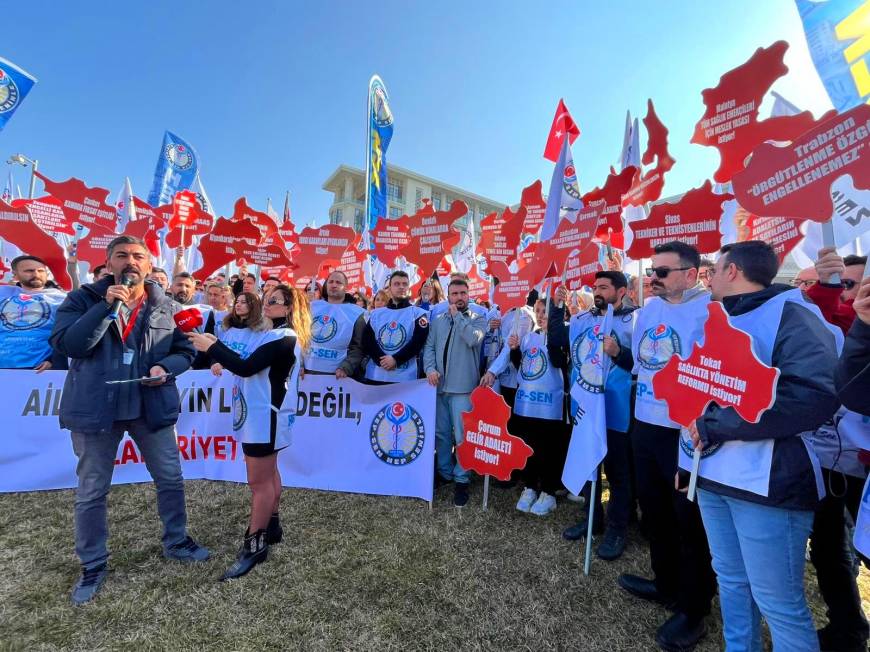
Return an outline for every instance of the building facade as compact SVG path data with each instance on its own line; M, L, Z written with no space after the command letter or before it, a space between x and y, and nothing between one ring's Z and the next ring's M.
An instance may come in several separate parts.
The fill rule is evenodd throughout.
M446 210L454 200L462 200L468 207L468 213L455 224L458 229L465 230L469 218L473 219L476 235L480 235L480 220L491 212L500 211L508 205L391 164L388 168L388 219L395 219L405 214L413 214L423 206L423 199L431 199L434 210ZM323 184L322 189L333 193L334 198L329 210L329 223L353 227L356 232L362 232L365 197L365 174L364 170L341 164Z

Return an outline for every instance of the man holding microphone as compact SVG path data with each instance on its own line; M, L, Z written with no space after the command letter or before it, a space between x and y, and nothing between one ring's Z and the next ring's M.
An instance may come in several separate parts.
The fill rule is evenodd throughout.
M107 499L118 446L125 432L129 433L143 455L148 470L156 484L158 509L164 527L163 544L164 557L181 561L205 561L210 553L187 536L183 481L174 430L181 404L174 379L190 367L195 351L173 321L173 304L158 285L144 280L151 271L150 253L141 239L121 235L106 247L109 276L70 293L59 309L50 341L56 351L72 359L65 383L60 409L60 427L70 430L76 456L78 483L75 502L75 547L83 572L70 595L74 605L90 601L99 591L107 575Z

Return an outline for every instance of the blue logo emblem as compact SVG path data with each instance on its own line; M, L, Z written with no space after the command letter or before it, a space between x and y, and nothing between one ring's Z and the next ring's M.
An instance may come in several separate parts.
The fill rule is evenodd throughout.
M658 370L664 367L672 356L681 354L681 345L679 335L670 327L663 324L645 330L641 338L638 350L638 361L646 370Z
M40 295L21 294L17 296L12 296L0 302L0 327L7 330L20 331L36 329L46 324L51 319L51 307Z
M586 329L572 342L571 352L572 361L578 373L576 382L587 391L595 394L604 392L603 351L601 344L602 336L600 332L600 323Z
M688 435L687 431L681 429L679 441L679 444L683 452L689 457L693 457L694 450L691 439ZM701 452L701 458L703 459L713 455L721 448L722 443L717 443L704 448Z
M383 462L392 466L402 466L412 463L422 453L425 440L425 431L422 418L416 410L408 404L400 402L396 402L386 405L378 411L371 425L370 432L370 444L375 455Z
M245 423L247 418L247 412L248 410L246 401L240 387L234 385L232 392L233 424L233 430L237 431L241 430Z
M398 321L393 320L381 328L378 333L378 340L383 350L387 352L399 351L405 343L407 339L407 334L405 329Z
M312 325L312 332L311 336L313 341L317 343L324 343L334 338L338 330L338 325L335 319L329 315L321 315L314 318Z
M530 381L540 379L548 369L548 364L546 351L538 347L531 347L529 351L523 356L520 368L520 373L524 380Z
M164 154L170 165L175 169L181 171L185 171L191 168L195 163L192 151L185 145L177 143L170 143L165 148Z
M19 90L14 80L0 68L0 113L4 113L10 111L15 108L20 98Z

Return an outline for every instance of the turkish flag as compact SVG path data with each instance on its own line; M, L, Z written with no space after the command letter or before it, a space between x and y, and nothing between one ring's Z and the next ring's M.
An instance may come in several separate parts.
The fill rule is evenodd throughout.
M559 156L565 136L568 135L569 139L569 145L574 143L576 139L581 133L579 127L571 116L564 102L564 100L560 99L548 137L544 152L544 158L554 163L558 161Z

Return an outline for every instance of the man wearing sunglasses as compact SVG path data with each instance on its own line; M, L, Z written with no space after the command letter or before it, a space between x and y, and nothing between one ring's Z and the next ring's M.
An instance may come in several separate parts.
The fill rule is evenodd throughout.
M866 256L851 255L841 258L834 247L827 247L820 250L815 266L820 281L807 289L807 296L818 306L827 321L839 327L847 334L855 318L855 312L852 306L859 288L867 260ZM830 283L833 274L839 274L840 283Z
M631 435L635 466L637 492L649 536L653 579L627 574L619 575L618 584L637 597L676 608L675 614L659 627L655 639L665 650L692 649L706 633L704 618L709 614L716 587L706 536L698 507L674 488L680 431L679 426L669 418L667 405L653 394L652 378L674 355L687 356L695 343L701 339L710 296L698 279L700 256L695 248L683 242L673 241L656 246L651 267L647 269L652 297L638 312L632 338L633 373L637 374L635 405L636 422Z

